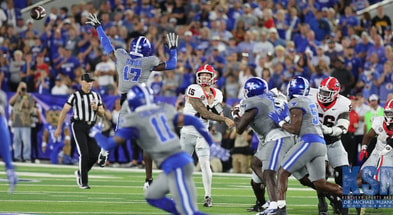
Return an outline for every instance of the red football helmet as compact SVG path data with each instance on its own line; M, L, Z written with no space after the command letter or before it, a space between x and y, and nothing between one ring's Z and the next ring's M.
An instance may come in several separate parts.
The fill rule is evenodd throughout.
M393 99L389 100L385 105L384 110L384 119L387 126L391 124L392 122L393 124Z
M201 85L202 86L210 86L215 84L216 80L216 76L214 68L208 64L203 64L198 70L196 74L196 80L197 84ZM211 74L211 77L206 79L207 78L203 79L200 78L200 74L203 74L201 73L206 73Z
M329 77L322 80L318 89L318 101L322 103L328 103L332 102L336 99L339 94L340 90L341 87L339 82L336 78L332 77Z

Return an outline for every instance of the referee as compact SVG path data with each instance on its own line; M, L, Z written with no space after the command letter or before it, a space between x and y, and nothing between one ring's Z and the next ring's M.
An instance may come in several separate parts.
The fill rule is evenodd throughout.
M61 133L61 128L67 114L72 107L73 113L71 121L73 136L76 143L79 155L79 170L75 171L78 186L82 189L90 189L88 182L88 173L89 171L97 161L100 152L100 148L94 138L89 137L90 128L94 126L98 115L102 117L104 116L104 109L102 105L102 99L98 93L91 91L94 79L87 73L82 75L81 80L81 89L75 92L69 96L60 114L57 128L55 132L55 138L59 137Z

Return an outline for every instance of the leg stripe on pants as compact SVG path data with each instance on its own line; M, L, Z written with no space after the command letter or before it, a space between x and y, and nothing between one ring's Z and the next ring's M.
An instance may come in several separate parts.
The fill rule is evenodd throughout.
M191 202L191 198L189 195L184 177L184 174L181 168L177 168L174 173L175 173L176 183L179 193L180 194L179 197L181 201L183 210L187 214L193 214L193 213L195 210Z
M283 139L281 138L277 140L276 141L275 146L273 150L273 153L270 160L270 164L268 169L273 171L275 170L277 165L278 159L279 154L282 147L282 145Z
M296 163L296 162L299 158L300 157L306 152L310 145L310 143L308 142L306 143L305 143L294 153L292 155L288 161L284 164L281 166L286 170L288 170L292 165Z

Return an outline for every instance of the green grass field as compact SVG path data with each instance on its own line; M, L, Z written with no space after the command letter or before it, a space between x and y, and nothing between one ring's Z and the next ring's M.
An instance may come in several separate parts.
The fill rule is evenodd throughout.
M143 195L144 171L132 169L107 167L103 168L95 167L90 171L89 180L90 190L81 190L76 185L74 174L76 166L47 165L43 164L16 164L19 182L13 195L7 193L8 185L4 171L0 172L0 214L117 214L167 214L162 211L148 205L145 201ZM198 193L198 206L201 211L210 214L229 214L233 215L246 214L254 214L245 210L256 201L249 185L251 175L237 174L221 174L213 173L213 186L212 193L214 207L205 209L202 205L203 193L203 187L200 172L195 172L194 177ZM287 196L287 208L288 214L299 215L317 214L317 201L315 191L304 187L294 180L290 180ZM393 209L368 209L366 214L393 214ZM356 214L355 210L351 209L350 214ZM0 169L5 167L1 164ZM158 174L155 170L154 175Z

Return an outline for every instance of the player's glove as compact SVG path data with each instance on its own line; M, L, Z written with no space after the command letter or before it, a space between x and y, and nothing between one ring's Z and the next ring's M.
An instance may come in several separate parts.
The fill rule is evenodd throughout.
M85 17L89 20L84 23L87 24L94 26L96 28L100 26L101 24L97 17L98 16L94 13L95 14L89 13L87 17Z
M277 112L277 111L273 111L269 113L269 117L278 125L281 127L282 127L285 122L286 121L282 118L280 118L280 113Z
M323 125L321 126L323 134L329 135L333 133L333 128L331 127L325 126L327 125Z
M107 150L101 149L101 151L98 157L98 161L97 162L100 167L105 167L106 164L109 156L109 152Z
M103 123L97 123L90 129L89 136L93 138L94 138L97 133L101 133L103 129L104 126Z
M148 189L153 181L153 179L146 179L144 184L144 188L143 188L145 192L147 189Z
M238 104L234 106L231 112L233 120L234 119L241 118L240 105L241 104Z
M168 33L167 35L168 45L169 49L176 48L177 48L178 44L178 35L174 33Z
M362 148L359 155L359 161L361 161L364 159L362 158L367 158L368 156L368 152L366 151L367 147L366 145L362 145Z

